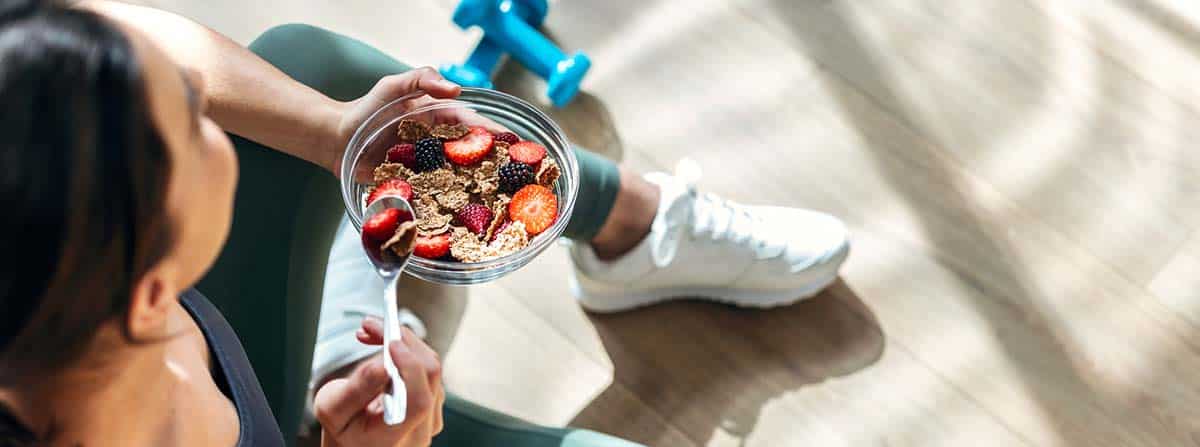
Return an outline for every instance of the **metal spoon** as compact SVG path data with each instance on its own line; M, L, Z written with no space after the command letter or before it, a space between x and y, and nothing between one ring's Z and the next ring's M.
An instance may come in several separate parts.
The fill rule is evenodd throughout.
M390 425L397 425L405 420L407 406L406 387L390 355L388 347L392 342L401 340L401 331L398 314L397 291L398 280L412 254L407 254L397 259L386 260L381 256L379 241L370 241L364 233L361 238L364 250L379 274L387 284L384 290L385 309L384 336L384 366L391 379L392 388L383 395L384 421ZM364 221L384 210L394 208L398 209L410 216L414 216L412 207L408 201L398 196L385 195L377 199L368 206L364 213Z

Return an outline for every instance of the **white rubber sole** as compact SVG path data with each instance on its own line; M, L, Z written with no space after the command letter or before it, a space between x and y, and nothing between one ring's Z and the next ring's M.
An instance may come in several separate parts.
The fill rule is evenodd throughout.
M581 306L592 313L611 313L627 311L663 302L684 299L696 299L719 302L739 307L763 309L787 305L815 296L838 279L838 273L835 269L830 275L822 277L803 287L783 290L760 291L713 287L678 287L639 291L617 290L610 292L600 292L595 289L612 288L608 285L597 284L593 287L585 287L580 281L592 281L574 272L569 279L569 285Z

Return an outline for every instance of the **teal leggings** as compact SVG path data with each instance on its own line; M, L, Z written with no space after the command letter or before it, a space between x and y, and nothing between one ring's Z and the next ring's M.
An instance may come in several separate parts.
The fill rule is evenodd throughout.
M325 263L337 225L344 211L335 177L315 166L241 138L233 137L242 173L235 200L234 223L227 245L211 271L197 286L221 310L240 337L285 436L293 443L304 409L323 286ZM357 40L307 25L285 25L268 30L249 46L252 51L297 80L338 100L350 100L365 94L381 77L409 70L408 66ZM435 439L434 446L603 447L624 447L637 445L587 430L540 427L473 404L451 395L444 409L445 431ZM566 236L586 241L596 234L612 207L620 181L615 164L585 150L575 150L580 162L580 191Z

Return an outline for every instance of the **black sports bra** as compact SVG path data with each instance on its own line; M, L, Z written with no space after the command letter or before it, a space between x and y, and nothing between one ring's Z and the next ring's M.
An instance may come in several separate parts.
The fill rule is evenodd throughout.
M272 447L285 445L283 437L255 374L240 342L228 323L215 307L199 292L193 289L181 294L180 302L193 318L205 337L211 354L217 362L212 372L214 380L223 393L232 400L238 413L240 430L237 447Z

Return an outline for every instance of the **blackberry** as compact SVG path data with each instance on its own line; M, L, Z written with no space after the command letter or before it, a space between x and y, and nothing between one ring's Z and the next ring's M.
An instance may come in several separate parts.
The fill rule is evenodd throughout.
M534 172L532 167L526 164L518 162L510 162L500 167L498 172L499 180L499 191L503 193L512 194L524 186L534 182Z
M416 142L415 147L415 158L414 171L419 172L425 172L434 170L442 167L445 161L444 148L442 140L435 138L424 138Z

